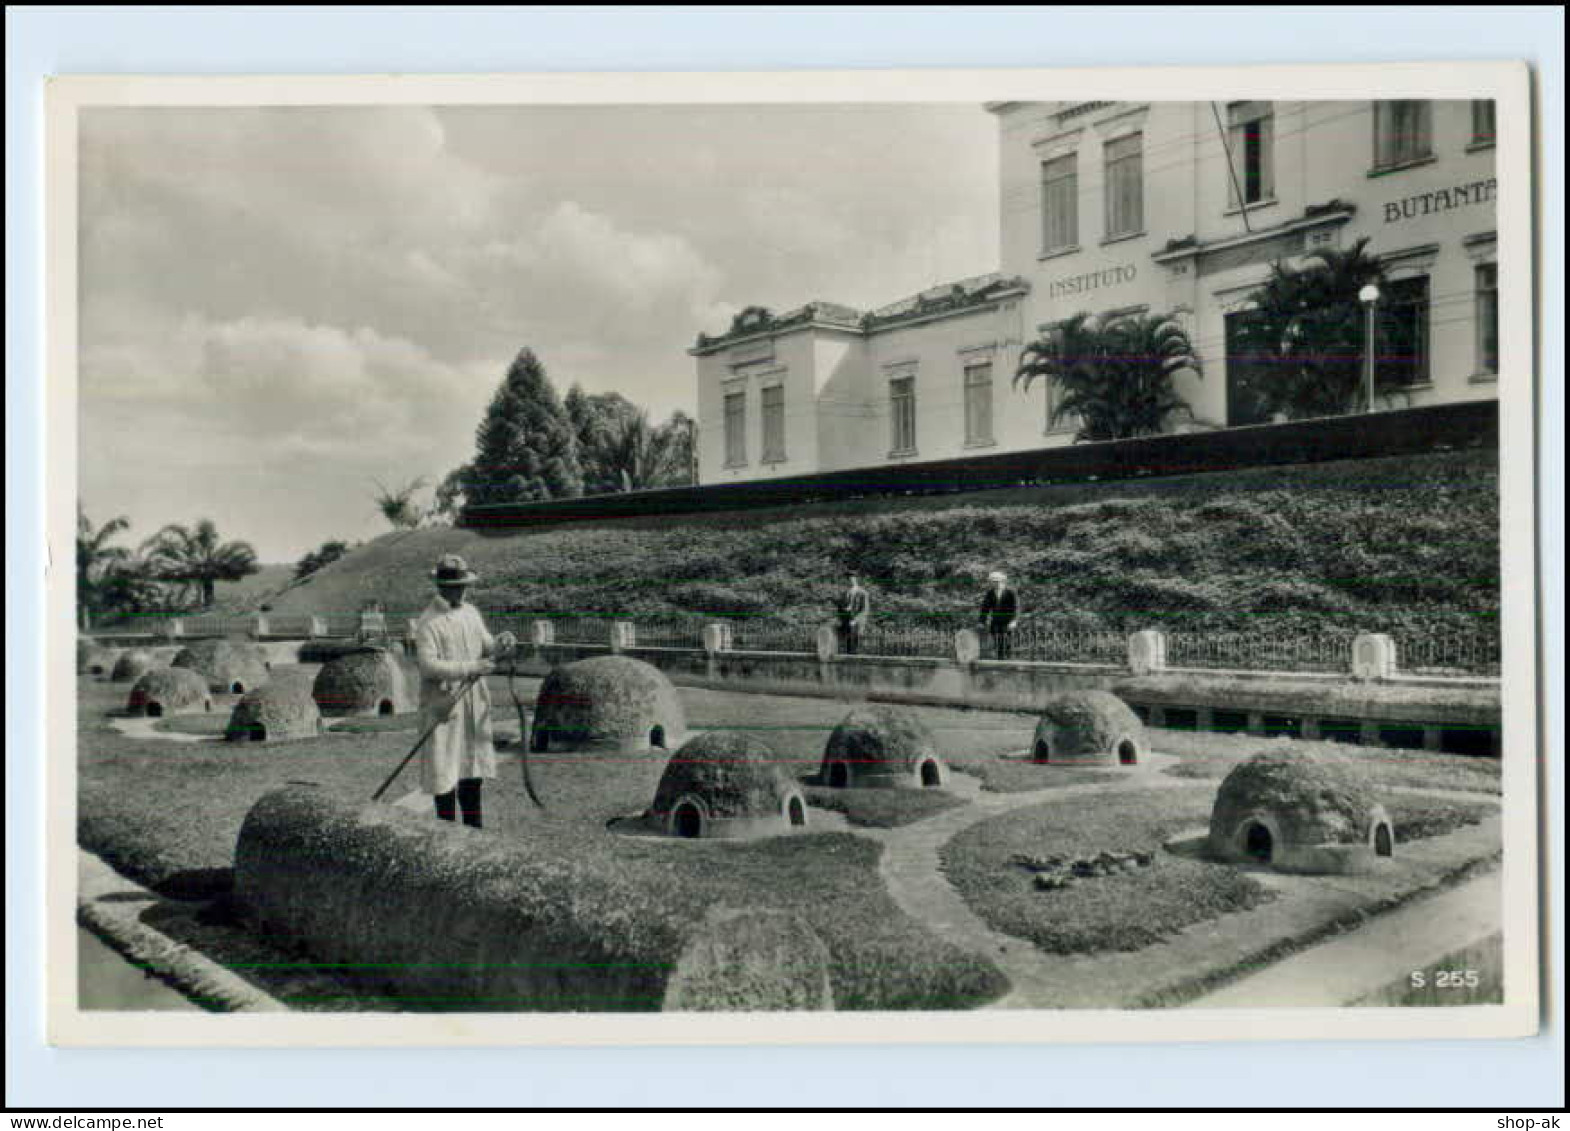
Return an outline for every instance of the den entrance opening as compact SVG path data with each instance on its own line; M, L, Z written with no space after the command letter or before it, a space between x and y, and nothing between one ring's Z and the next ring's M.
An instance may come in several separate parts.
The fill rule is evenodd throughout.
M788 809L789 825L799 827L805 825L805 815L802 800L797 797L792 797L789 802Z
M390 716L394 714L394 703L389 699L382 699L378 706L378 715L383 716Z
M1050 757L1050 750L1046 740L1042 739L1035 742L1034 755L1034 760L1038 762L1047 762Z
M1381 823L1376 827L1375 833L1374 844L1376 855L1383 857L1393 856L1393 835L1389 825Z
M1132 740L1126 739L1118 744L1117 751L1119 763L1125 765L1133 765L1137 763L1137 748Z
M267 731L265 725L257 723L252 726L250 734L250 740L257 742L265 742L267 738Z
M940 773L935 761L929 759L921 763L920 776L922 786L928 788L940 787Z
M163 711L161 704L155 701L151 701L146 704L145 710L147 717L154 718L161 718Z
M1273 855L1273 839L1269 830L1263 825L1254 821L1247 827L1244 843L1244 852L1251 859L1263 863L1270 863Z
M847 765L842 762L836 762L830 765L829 778L829 786L836 788L845 788L849 786L849 773Z
M695 806L689 803L684 803L678 807L673 815L673 824L676 835L683 838L694 839L699 838L701 834L701 815Z
M665 732L662 726L656 725L651 730L649 736L649 743L651 747L664 748L666 744L665 739Z
M230 690L232 694L240 695L244 694L245 689L241 681L234 681L231 686Z

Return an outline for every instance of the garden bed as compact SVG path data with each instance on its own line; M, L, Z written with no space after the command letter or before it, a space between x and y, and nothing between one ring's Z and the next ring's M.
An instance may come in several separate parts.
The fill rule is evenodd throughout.
M597 868L642 879L664 904L696 922L715 907L763 907L797 912L818 932L828 946L837 1009L969 1009L1002 995L1008 982L988 960L942 942L901 911L884 890L877 869L881 846L847 833L799 834L752 843L678 842L624 837L542 818L524 799L517 763L503 756L502 776L485 789L486 836L529 838L543 861L592 858ZM221 897L231 884L235 839L247 811L262 794L291 782L312 782L345 801L365 800L412 742L409 732L334 733L275 746L129 738L109 726L109 713L122 705L123 689L82 679L79 685L79 842L128 876L165 895ZM365 1008L365 989L345 983L341 999L315 991L301 1009ZM416 787L412 772L389 795L395 798ZM226 932L216 926L207 933L220 940ZM774 719L788 713L774 703ZM271 961L254 955L236 961Z
M943 870L974 911L994 929L1029 941L1048 953L1068 955L1139 951L1218 918L1256 908L1294 889L1263 870L1219 864L1206 859L1197 843L1193 852L1168 852L1164 846L1191 831L1204 829L1209 819L1213 792L1203 789L1164 789L1106 795L1089 802L1049 802L1004 814L965 829L940 850ZM1414 841L1441 836L1480 823L1498 812L1494 804L1403 796L1390 799L1388 806L1397 829L1397 864ZM1154 853L1153 866L1091 877L1056 890L1038 890L1032 868L1020 864L1021 858L1089 858ZM1413 883L1420 878L1403 864L1386 876L1365 882L1370 889Z

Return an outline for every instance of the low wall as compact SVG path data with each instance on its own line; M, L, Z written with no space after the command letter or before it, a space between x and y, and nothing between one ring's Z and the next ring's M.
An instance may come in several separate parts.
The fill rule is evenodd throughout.
M1498 756L1501 747L1498 679L1403 675L1390 663L1374 666L1361 678L1354 675L1355 661L1346 672L1273 672L1167 667L1159 632L1134 633L1127 664L1059 663L923 657L897 657L738 650L717 644L707 648L625 646L615 643L555 642L548 631L531 644L526 635L517 667L521 673L543 676L554 666L594 656L624 654L653 664L682 686L791 695L1036 712L1048 696L1071 690L1108 689L1130 703L1149 725L1317 738ZM265 646L273 663L306 660L356 646L350 639L297 642L269 640Z
M241 911L259 931L322 962L357 970L365 987L396 996L410 1008L438 1011L638 1011L715 1008L751 1010L830 1009L827 948L796 915L757 909L732 909L695 922L668 907L658 884L595 861L589 853L556 851L426 819L387 805L344 803L311 786L290 786L264 796L249 812L238 837L234 887ZM744 936L750 949L776 959L763 967L734 946Z
M1497 682L1403 678L1364 682L1337 675L1167 670L1157 674L1133 677L1125 666L948 660L857 655L822 658L808 654L631 647L623 652L660 668L679 686L923 705L980 708L1036 713L1050 695L1072 690L1107 689L1127 701L1149 725L1287 735L1498 756L1500 708ZM554 644L537 646L522 654L519 671L544 676L552 666L611 651L603 645Z

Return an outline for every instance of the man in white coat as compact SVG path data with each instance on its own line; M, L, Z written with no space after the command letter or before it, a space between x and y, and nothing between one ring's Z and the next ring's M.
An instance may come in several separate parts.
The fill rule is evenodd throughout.
M488 675L495 667L493 660L508 657L515 647L515 638L507 631L494 638L486 628L478 610L465 600L467 589L477 578L460 556L444 555L431 574L438 593L415 625L416 656L421 676L421 704L425 726L444 718L424 747L421 768L421 789L433 795L438 819L453 821L460 807L464 825L479 828L482 824L481 791L484 778L497 776L489 691L482 677L458 697L462 684L471 677Z

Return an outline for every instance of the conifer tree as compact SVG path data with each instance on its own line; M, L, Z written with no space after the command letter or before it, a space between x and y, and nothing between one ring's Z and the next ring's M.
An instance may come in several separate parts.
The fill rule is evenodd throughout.
M524 347L513 362L477 430L476 458L463 471L463 494L469 504L531 501L581 495L583 484L574 429L542 365L532 350Z

